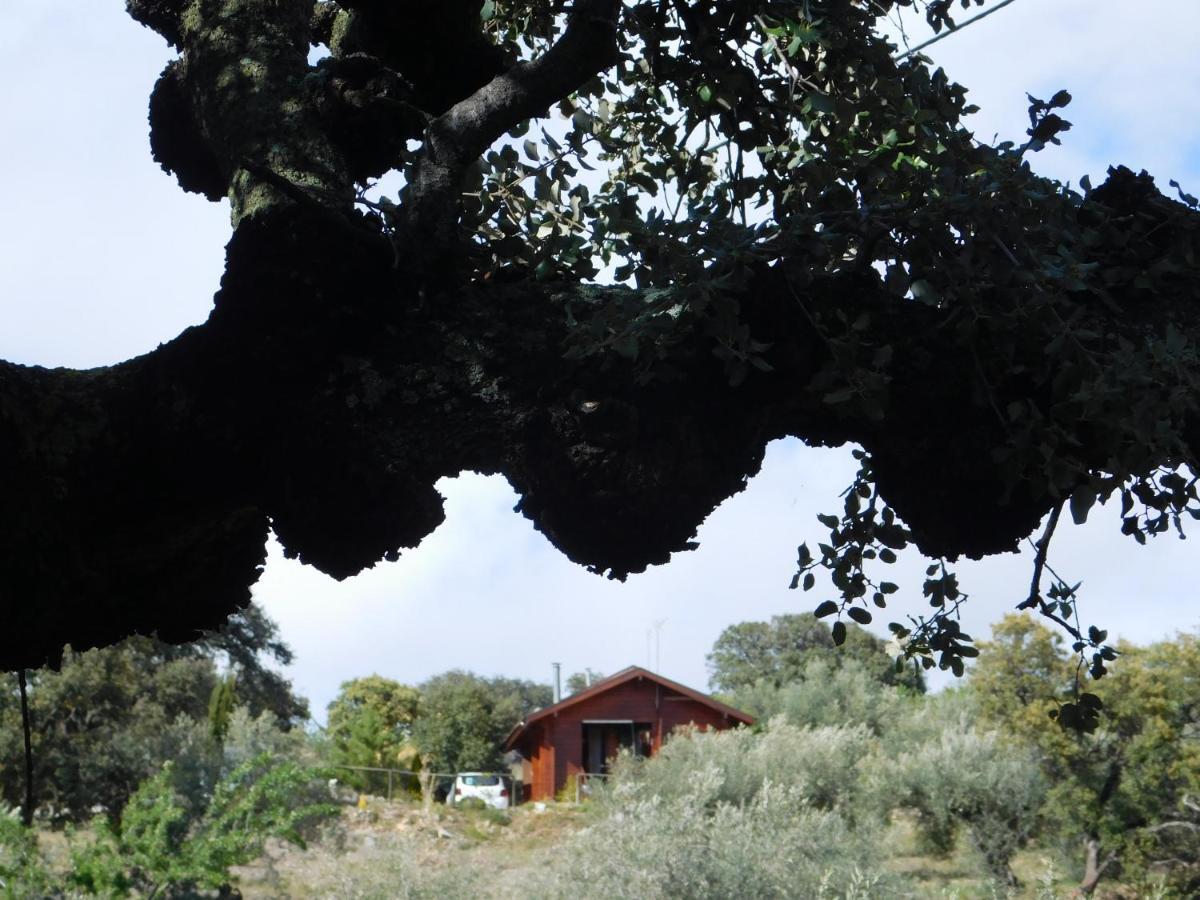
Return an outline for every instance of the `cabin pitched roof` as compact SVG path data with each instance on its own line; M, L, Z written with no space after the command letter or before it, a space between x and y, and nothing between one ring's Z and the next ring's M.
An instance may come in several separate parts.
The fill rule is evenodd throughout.
M708 695L639 666L629 666L552 705L536 711L528 715L512 729L504 743L504 750L511 750L530 725L544 718L555 715L565 709L599 695L618 686L634 680L644 679L649 680L722 713L744 724L754 724L753 717Z

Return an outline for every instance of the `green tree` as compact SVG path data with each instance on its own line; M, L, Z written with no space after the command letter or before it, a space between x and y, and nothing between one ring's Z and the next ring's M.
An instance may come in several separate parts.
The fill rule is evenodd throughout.
M332 744L335 761L343 765L409 769L415 768L416 758L411 741L413 726L419 711L420 692L414 688L375 674L342 683L338 696L328 706L327 733Z
M460 670L452 670L430 679L421 685L421 712L414 725L413 739L423 755L429 757L436 771L447 773L470 770L495 770L501 766L503 739L521 718L536 708L549 705L553 697L550 687L522 680L503 678L488 679Z
M578 693L597 681L601 680L605 676L601 672L594 670L589 667L582 671L572 673L566 680L565 685L566 695L569 696Z
M35 897L55 897L54 877L39 849L37 831L22 824L17 811L0 804L0 896L7 900L24 900Z
M162 644L159 651L166 655L213 657L236 673L238 702L256 716L265 711L271 712L283 728L288 729L301 725L309 719L310 714L307 700L295 693L290 682L277 668L290 665L294 658L292 650L280 637L277 625L257 603L250 603L230 616L220 628L205 633L199 640L178 645Z
M216 684L217 672L211 660L181 658L162 663L146 639L132 639L121 646L66 656L61 671L31 673L30 704L33 727L34 780L37 804L57 818L79 820L90 817L94 805L116 814L141 780L173 753L174 723L206 720L208 700ZM23 773L21 762L21 720L14 691L4 691L1 717L4 754L0 774L5 798L11 803L21 796Z
M217 681L210 696L208 712L208 719L211 737L215 743L219 744L223 743L228 731L232 714L236 705L236 690L237 680L235 675L229 674Z
M1048 726L1050 713L1075 700L1077 664L1064 650L1060 636L1024 615L1011 614L994 628L992 640L981 645L978 663L970 677L983 716L1020 744L1037 749L1049 786L1044 811L1053 831L1079 846L1083 893L1091 894L1102 878L1123 870L1128 878L1138 875L1154 841L1156 825L1180 817L1186 800L1200 793L1200 748L1192 737L1200 731L1200 709L1196 702L1196 686L1200 681L1200 639L1191 634L1146 646L1119 644L1120 658L1110 674L1089 687L1103 702L1096 729L1089 734Z
M854 624L847 626L844 642L840 647L835 645L830 627L811 614L774 616L770 622L743 622L727 627L717 639L707 657L711 685L714 689L732 694L763 682L776 688L801 679L808 664L815 659L824 659L834 666L852 660L884 684L899 684L917 691L924 691L923 675L910 665L897 673L894 659L886 651L884 642Z
M496 676L484 680L493 699L492 715L497 732L503 737L522 719L532 711L551 705L553 701L553 691L550 685L523 679Z
M131 638L114 647L78 653L67 651L59 671L41 670L29 673L37 803L55 818L79 821L90 817L96 805L115 816L136 787L165 761L187 751L194 743L193 726L209 721L209 705L221 679L218 663L240 660L227 677L238 676L238 700L253 718L268 714L285 728L272 707L277 707L293 722L306 703L292 694L289 684L273 671L265 682L254 673L267 671L265 662L255 655L254 642L269 638L259 651L278 660L280 647L272 624L258 610L248 615L260 625L228 635L208 636L196 646L175 646L144 637ZM0 692L0 790L4 799L15 804L22 795L24 781L20 714L15 679L8 679ZM241 674L246 673L251 686L244 696ZM266 693L254 690L254 683L273 685Z
M896 743L891 756L871 760L876 778L891 802L886 806L898 806L916 813L916 822L926 850L939 854L953 851L959 836L964 834L989 877L1010 888L1018 884L1011 866L1012 858L1037 832L1047 784L1036 755L1028 747L1016 748L1002 738L998 732L979 728L973 718L952 715L939 715L937 697L909 710L908 714L934 719L934 730L923 740Z
M750 713L761 722L782 716L791 724L810 727L849 725L863 725L878 736L890 731L899 718L913 713L912 697L903 697L853 659L839 663L823 655L816 655L809 659L796 678L781 685L762 679L751 685L738 688L728 696L735 706Z

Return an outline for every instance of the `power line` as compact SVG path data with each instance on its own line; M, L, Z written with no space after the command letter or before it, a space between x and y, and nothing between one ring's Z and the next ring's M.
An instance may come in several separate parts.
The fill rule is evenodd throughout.
M967 27L1011 4L1015 0L1002 0L999 3L957 26L947 30L896 56L897 61L902 60L937 42L960 32Z

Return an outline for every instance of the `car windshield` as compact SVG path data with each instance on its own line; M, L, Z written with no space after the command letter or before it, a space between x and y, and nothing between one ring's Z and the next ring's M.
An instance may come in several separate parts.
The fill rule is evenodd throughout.
M500 784L500 777L497 775L464 775L459 777L465 786L494 786Z

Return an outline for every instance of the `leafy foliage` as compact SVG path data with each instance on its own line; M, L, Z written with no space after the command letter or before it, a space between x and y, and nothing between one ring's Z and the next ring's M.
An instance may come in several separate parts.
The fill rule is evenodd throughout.
M652 759L618 756L611 781L593 801L605 819L579 836L574 846L604 885L619 896L673 896L671 884L691 886L703 878L713 887L687 887L696 896L922 896L919 890L880 869L895 834L888 822L915 820L929 847L949 851L964 837L980 872L998 884L1013 883L1008 861L1038 831L1044 780L1034 755L1005 744L996 732L979 728L974 707L960 692L934 696L901 695L849 664L830 673L833 687L812 676L779 689L809 715L849 683L893 708L891 715L876 716L873 730L855 719L855 712L876 706L868 700L828 711L828 721L814 725L782 713L759 728L718 732L678 731ZM639 861L633 871L610 865L616 859ZM634 885L624 894L616 879L629 878ZM613 875L599 874L603 859L609 862ZM828 664L819 658L809 662L815 672ZM745 857L738 861L727 846L738 846Z
M1013 886L1017 882L1009 864L1016 852L1024 846L1037 831L1046 785L1034 754L1007 746L996 731L980 731L969 719L951 720L935 739L899 753L895 759L887 761L888 773L881 775L903 799L905 805L916 812L927 847L946 852L953 848L958 832L964 831L988 874L1004 885Z
M1061 637L1025 616L1011 614L995 627L992 641L982 645L979 662L970 679L985 719L997 725L1018 744L1035 749L1048 783L1046 814L1054 820L1053 830L1078 846L1091 845L1111 871L1136 872L1139 864L1154 858L1154 852L1142 855L1158 825L1186 813L1185 803L1200 790L1200 752L1191 738L1200 726L1195 705L1195 691L1200 672L1200 639L1190 634L1144 647L1120 644L1121 664L1094 689L1103 703L1092 728L1086 734L1045 727L1049 716L1066 704L1077 702L1076 665L1063 649Z
M265 754L240 765L218 783L202 816L191 817L174 787L170 765L139 787L128 803L117 827L102 818L94 821L95 841L77 848L73 854L71 882L89 892L108 896L155 895L176 896L200 888L218 888L230 884L230 867L245 864L261 854L265 839L273 836L304 845L304 833L336 809L314 801L320 790L313 773L288 762L276 763Z
M229 729L230 719L236 704L236 676L231 674L217 680L209 700L208 717L211 736L215 742L222 743Z
M589 667L581 672L575 672L568 676L565 683L565 691L567 696L578 693L594 683L605 677L601 672L594 670Z
M5 900L23 900L30 897L53 897L53 877L39 851L36 833L21 823L18 810L0 805L0 891Z
M1194 408L1195 353L1182 326L1168 320L1152 334L1114 334L1101 316L1178 289L1181 261L1195 259L1196 233L1184 205L1157 204L1154 222L1131 215L1135 198L1149 196L1149 181L1124 171L1102 190L1082 182L1082 192L1035 176L1028 158L1066 133L1070 92L1030 98L1027 141L984 145L965 127L966 91L916 55L898 58L875 24L893 11L921 5L934 31L954 27L951 1L805 2L637 4L622 21L618 63L560 101L561 128L524 123L475 168L464 223L476 241L474 262L485 279L507 266L550 278L592 279L603 269L644 289L578 320L568 356L634 359L650 381L678 378L669 357L673 339L699 320L733 383L774 368L773 333L755 330L735 296L757 270L777 267L829 355L807 386L836 414L885 423L896 373L923 362L905 356L904 337L879 330L870 303L816 311L817 294L839 279L942 314L945 341L970 350L969 403L994 412L986 448L1000 480L984 502L1048 497L1048 505L1067 502L1078 523L1096 502L1120 495L1122 530L1140 542L1200 513L1184 461L1193 460L1185 436ZM845 494L845 515L821 517L831 534L817 558L802 544L796 582L813 587L815 571L826 571L839 597L817 608L836 613L835 640L847 633L842 617L867 625L899 585L868 573L870 561L888 564L911 543L936 543L910 531L882 498L872 450L863 450L861 474ZM961 674L976 650L954 615L966 594L939 558L922 586L933 614L890 626L908 655ZM512 58L525 58L545 50L562 31L564 21L526 4L494 4L485 28ZM1087 706L1065 708L1068 726L1091 719ZM1041 336L1021 352L1016 337L1032 330ZM1016 375L1023 385L1019 397L1006 387ZM1163 257L1166 245L1178 246L1178 258ZM1102 315L1080 305L1094 299Z
M531 682L500 677L487 679L459 670L453 670L430 679L421 685L421 712L413 727L413 739L422 754L430 759L435 770L442 773L476 770L490 771L500 767L503 739L517 722L533 709L549 705L552 701L551 687Z
M779 686L761 680L752 685L740 688L731 695L734 705L752 714L762 722L780 715L796 726L813 727L854 724L865 726L872 734L879 735L890 732L900 718L910 714L917 696L882 685L873 672L852 659L837 665L825 658L818 656L809 660L797 679Z
M338 696L328 707L327 734L332 743L333 761L343 765L409 769L416 769L415 749L411 739L414 722L418 714L420 695L418 690L378 675L372 675L342 683Z
M856 625L846 626L841 642L837 642L831 628L812 614L775 616L770 622L744 622L727 627L717 639L707 657L711 685L722 692L737 693L763 681L778 687L803 679L808 664L815 659L824 659L832 669L852 660L884 684L900 684L918 691L924 691L924 681L920 673L909 667L898 672L882 641Z
M222 628L204 634L199 641L173 646L169 653L184 656L212 657L225 663L230 670L236 673L238 702L256 715L269 710L284 728L296 727L309 719L308 702L295 694L289 681L275 668L291 665L294 653L279 635L278 627L257 604L251 603L229 617Z
M693 773L686 793L669 797L633 790L621 802L620 813L608 816L573 840L559 859L571 861L569 875L564 864L540 875L537 894L548 897L641 898L698 897L796 897L862 899L889 893L893 880L871 860L870 834L851 828L838 813L812 808L801 790L768 783L743 805L719 801L713 784L720 779L714 768Z
M292 694L289 683L257 656L259 652L290 660L290 654L278 640L274 626L259 611L247 612L231 625L229 634L211 635L195 646L173 646L145 638L132 638L115 647L66 655L61 670L29 673L37 804L53 821L83 821L91 817L96 806L115 817L139 783L152 774L164 760L185 756L192 759L212 756L207 734L197 738L194 724L209 722L209 702L219 688L217 658L239 659L237 699L253 718L263 715L286 727L307 704ZM7 802L17 803L24 793L21 723L15 683L8 682L0 695L0 787ZM226 704L221 717L227 729L232 707Z

